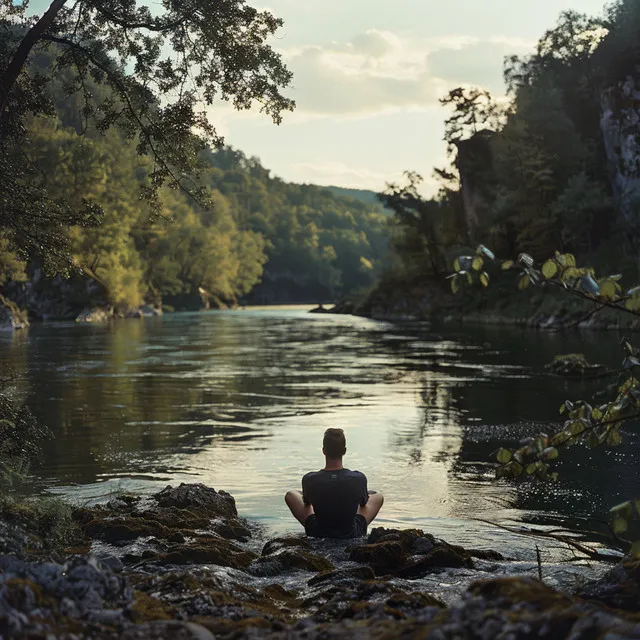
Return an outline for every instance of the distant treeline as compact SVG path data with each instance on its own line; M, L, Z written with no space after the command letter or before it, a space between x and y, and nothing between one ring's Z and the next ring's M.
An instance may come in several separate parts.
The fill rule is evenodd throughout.
M52 197L76 210L95 202L103 211L99 226L71 226L61 231L68 236L75 265L104 284L110 304L122 308L135 307L145 302L155 304L206 295L225 303L246 302L327 302L374 282L388 254L387 220L378 203L342 197L329 189L308 185L291 184L271 176L258 160L228 147L200 152L202 167L193 193L206 186L207 202L185 189L161 188L160 209L153 211L140 193L152 172L153 159L137 154L137 139L114 127L101 132L94 121L83 118L82 92L68 96L60 81L51 84L56 113L29 117L26 153L33 171L30 177ZM29 265L0 234L0 283L28 278ZM31 64L36 73L47 73L52 60L43 52ZM89 80L96 103L109 99L107 88Z

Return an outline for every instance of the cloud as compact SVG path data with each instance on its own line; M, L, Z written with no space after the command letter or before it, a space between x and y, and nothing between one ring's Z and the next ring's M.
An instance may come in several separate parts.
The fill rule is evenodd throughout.
M503 62L506 56L515 54L522 55L532 51L532 44L519 40L511 40L507 38L494 38L488 41L477 41L460 47L439 49L428 54L427 63L431 73L445 81L455 84L470 84L486 88L495 93L502 93L504 89L503 72Z
M311 45L282 50L285 60L295 75L288 94L296 100L298 118L323 116L344 117L361 117L385 112L421 109L434 105L449 89L461 84L471 84L486 87L499 95L503 91L502 68L504 56L514 53L524 53L530 49L531 43L500 37L482 40L468 36L453 35L435 38L409 39L387 31L369 30L345 42L332 42L325 45Z

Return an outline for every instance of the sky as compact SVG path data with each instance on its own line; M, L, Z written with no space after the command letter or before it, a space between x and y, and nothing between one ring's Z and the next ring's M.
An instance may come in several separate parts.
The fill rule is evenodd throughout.
M257 110L237 112L227 105L213 107L209 116L226 143L258 159L274 174L288 181L382 190L387 182L398 180L405 170L417 171L425 178L424 191L429 194L438 188L432 176L433 167L447 165L446 148L442 139L447 113L437 100L458 85L474 85L489 89L496 97L504 94L502 71L504 57L513 54L525 55L532 51L538 38L555 24L561 11L571 9L594 15L602 14L605 0L248 0L249 5L268 10L284 20L284 26L271 41L294 74L292 85L283 92L298 103L294 113L284 113L284 121L278 126ZM38 11L50 3L46 0L33 0L32 9Z
M571 9L597 16L603 12L604 0L370 0L254 0L253 6L268 9L286 22L273 43L295 75L291 87L284 92L298 102L295 113L286 113L279 127L257 112L236 113L225 109L211 115L227 143L261 159L262 164L287 181L383 190L386 182L397 180L404 170L416 170L425 178L425 191L435 190L432 168L446 165L446 147L442 140L446 113L437 100L460 84L483 86L496 95L503 95L502 62L506 55L530 53L539 37L555 24L561 11Z

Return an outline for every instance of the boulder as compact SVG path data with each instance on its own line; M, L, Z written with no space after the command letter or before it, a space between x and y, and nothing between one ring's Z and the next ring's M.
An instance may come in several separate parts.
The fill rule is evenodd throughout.
M203 513L211 517L221 516L226 517L237 517L237 511L234 498L228 493L224 491L217 491L201 483L189 484L182 483L177 487L168 486L163 490L153 496L160 507L175 507L181 509L189 509L197 513Z
M253 575L260 576L272 576L294 571L326 572L334 569L333 564L326 558L310 551L294 547L285 547L268 554L260 557L250 566L250 571Z
M25 328L29 326L26 312L21 310L15 303L0 294L0 330L9 330L11 331Z
M584 599L598 601L610 607L627 611L636 612L640 611L640 559L632 558L624 561L610 570L599 580L587 583L578 590L577 594Z
M405 578L414 578L421 577L432 571L443 568L473 568L472 554L462 547L449 544L443 541L435 539L432 535L417 529L400 530L380 528L372 529L366 544L353 546L347 550L352 561L367 564L372 567L376 575L388 574ZM501 558L500 553L489 551L476 551L479 556L489 559Z
M109 308L95 308L91 309L86 309L79 314L75 319L76 323L104 323L109 321L113 316L113 310Z
M263 547L261 555L266 556L287 547L298 547L304 549L309 549L310 546L308 538L300 536L291 536L289 537L282 537L269 540Z

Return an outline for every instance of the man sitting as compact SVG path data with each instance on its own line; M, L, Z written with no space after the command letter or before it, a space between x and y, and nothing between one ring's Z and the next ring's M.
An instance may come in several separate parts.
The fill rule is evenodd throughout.
M325 456L326 462L324 469L306 474L302 479L302 491L288 491L284 500L295 518L303 525L308 536L330 538L352 538L366 535L368 525L374 520L383 504L383 494L367 490L367 480L365 475L358 471L352 471L343 467L342 459L346 451L346 439L342 429L328 428L324 434L322 451Z

